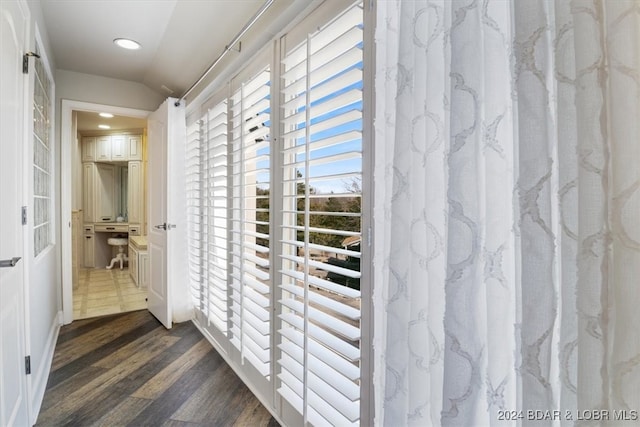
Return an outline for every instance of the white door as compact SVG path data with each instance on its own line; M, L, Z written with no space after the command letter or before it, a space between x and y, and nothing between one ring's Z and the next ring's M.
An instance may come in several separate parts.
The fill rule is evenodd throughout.
M148 220L148 234L147 238L149 261L148 310L167 328L171 328L173 312L171 291L172 287L171 278L172 269L171 262L176 259L172 251L172 242L175 222L169 218L169 207L173 200L168 178L174 167L169 151L174 138L176 122L176 108L173 104L174 99L169 98L160 106L158 110L150 115L148 121L148 144L147 148L148 156L148 185L147 198Z
M21 218L21 207L24 201L22 191L24 159L22 153L25 142L24 127L24 115L25 109L24 86L26 82L26 75L22 73L22 55L26 46L25 37L28 19L28 11L25 2L7 1L2 0L0 12L0 53L0 202L0 279L0 426L29 425L27 398L25 364L24 298L24 260L17 260L25 257L23 241L23 228Z

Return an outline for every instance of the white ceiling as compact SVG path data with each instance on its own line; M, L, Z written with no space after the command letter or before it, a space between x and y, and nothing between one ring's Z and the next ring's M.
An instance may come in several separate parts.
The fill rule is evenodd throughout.
M83 111L77 111L77 130L81 133L85 133L88 131L93 131L100 130L99 125L105 125L110 126L109 131L120 130L130 130L146 128L147 119L143 119L116 115L111 118L106 118L100 117L98 113Z
M265 4L264 0L41 0L44 18L56 67L60 69L138 82L165 96L180 97L203 73L224 50L226 46L256 12ZM298 10L309 4L311 0L276 0L262 20L272 20L285 11L291 13L291 5L295 3ZM134 52L113 45L113 39L122 37L137 40L143 48ZM259 22L257 26L265 27L267 23ZM79 122L80 127L86 127L83 123Z

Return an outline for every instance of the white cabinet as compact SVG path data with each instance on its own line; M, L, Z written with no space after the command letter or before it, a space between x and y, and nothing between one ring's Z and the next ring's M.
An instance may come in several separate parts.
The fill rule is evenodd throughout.
M132 136L128 136L128 151L128 160L143 160L142 145L142 139L141 135L136 135Z
M96 159L89 161L83 162L83 180L82 184L83 206L82 222L86 224L110 222L115 222L119 214L127 214L127 222L133 226L136 234L144 234L145 224L145 176L143 158L143 140L142 135L134 135L124 134L118 135L83 137L83 159ZM135 157L140 160L128 160Z
M149 261L147 249L147 242L146 237L140 236L129 236L129 272L132 279L138 287L147 287L149 279Z
M94 195L96 211L95 222L115 222L116 218L117 199L116 198L116 168L114 164L95 163L96 171L96 182Z
M130 161L128 165L128 192L127 196L128 214L128 222L131 224L139 224L143 223L143 207L144 199L143 188L144 184L143 179L142 161Z
M142 135L116 134L117 135L89 136L82 138L82 156L83 162L117 162L133 160L143 160L143 152Z
M83 137L82 140L82 162L94 162L96 159L96 137Z
M111 161L112 151L111 136L100 136L96 138L96 161Z

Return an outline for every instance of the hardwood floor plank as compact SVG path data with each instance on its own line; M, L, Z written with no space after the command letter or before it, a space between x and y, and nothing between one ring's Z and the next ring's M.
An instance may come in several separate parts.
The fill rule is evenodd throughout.
M94 403L97 399L101 398L101 394L111 386L135 371L161 352L177 341L177 337L161 336L155 340L148 342L148 344L135 358L108 370L98 377L87 383L71 394L58 404L41 413L42 418L41 422L45 424L49 421L61 418L66 414L72 414L77 411L85 405Z
M88 426L94 424L111 411L122 402L123 396L121 392L115 387L106 387L100 394L99 398L88 402L76 410L67 414L61 420L61 425Z
M126 397L110 411L103 416L91 425L95 427L105 427L122 426L131 422L135 417L152 403L152 400L135 398L133 397Z
M127 313L104 318L79 321L61 328L54 356L58 363L50 375L37 425L42 426L146 426L192 427L209 426L254 426L277 427L277 423L192 323L175 324L171 330L166 330L147 310L135 313Z
M189 422L202 423L209 420L209 415L221 406L225 405L227 397L234 392L237 386L235 375L230 367L226 364L221 366L206 379L202 386L195 390L191 398L182 405L170 418L174 420ZM218 392L224 389L225 393Z
M102 317L88 319L75 321L68 325L65 325L60 331L56 345L59 345L69 340L81 335L98 327L112 321L114 316L106 316Z
M251 401L248 401L234 423L234 426L243 427L275 427L279 425L272 416L256 398Z
M86 383L93 380L106 372L107 369L89 366L66 378L62 378L62 381L52 387L47 388L41 407L41 412L46 410L59 403L59 396L68 396Z
M166 335L163 327L160 326L155 328L143 335L112 352L103 355L103 357L93 363L92 366L107 368L116 368L120 366L125 362L129 363L141 355L141 349L146 350L149 346L153 347L154 343L159 339L169 339L172 345L179 340L179 338Z
M203 357L208 355L212 350L211 346L203 337L198 343L193 346L150 380L131 395L134 397L148 399L156 399L172 385L187 371L199 362Z
M195 391L199 388L206 379L200 371L193 368L188 371L175 383L170 387L150 405L128 424L130 427L147 426L157 426L172 418L172 414L186 401L190 399Z
M257 400L251 391L240 382L234 392L228 395L228 399L225 399L224 406L220 405L214 412L213 408L209 408L207 419L214 425L238 425L238 419L243 412L245 408L253 403ZM265 426L269 423L267 422L263 424L251 424L252 427ZM272 418L266 409L260 405L263 411L269 414L268 419Z
M168 334L172 336L176 336L181 338L180 342L172 348L172 351L183 353L187 351L194 345L200 341L203 337L201 333L191 324L181 324L181 327L175 327L168 331Z
M170 351L171 346L154 357L146 363L111 386L107 387L104 392L100 394L100 398L97 403L93 402L87 404L75 411L74 416L74 422L84 425L90 425L95 423L107 414L122 401L123 396L130 396L133 392L152 379L160 372L176 360L180 355ZM147 407L153 400L145 399L149 402L143 406ZM171 338L179 340L176 336ZM138 413L144 409L141 407ZM131 418L136 417L133 414Z
M162 325L156 320L147 315L147 321L140 326L129 331L122 331L122 335L96 348L91 352L85 354L68 363L61 367L52 370L47 384L47 388L51 388L85 368L95 363L138 338L138 337L154 330L163 330ZM55 354L66 351L71 348L73 352L73 345L79 341L71 342L71 347L61 346L60 351L57 346ZM82 337L78 337L77 340L82 340Z
M201 424L193 423L181 421L173 420L168 420L162 424L162 427L200 427L203 425Z
M150 319L142 313L129 317L115 316L112 321L77 337L77 341L67 341L56 347L57 350L54 356L52 367L54 371L96 349L116 339L125 333L150 322Z

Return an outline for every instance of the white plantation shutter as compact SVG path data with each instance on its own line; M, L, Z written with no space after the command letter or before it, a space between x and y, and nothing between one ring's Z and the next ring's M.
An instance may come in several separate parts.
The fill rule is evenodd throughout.
M360 270L362 146L362 73L363 9L357 4L325 27L308 36L307 41L283 53L282 68L283 182L282 263L278 281L283 294L279 302L281 325L279 331L278 392L313 425L358 425L360 413Z
M209 110L205 126L206 144L204 155L206 169L205 202L206 210L207 238L206 271L208 282L208 319L219 331L227 333L227 262L228 240L227 183L228 176L227 169L227 101L224 100Z
M202 121L197 121L187 127L185 166L186 195L187 205L187 218L189 278L191 292L195 308L206 314L207 300L206 283L203 279L204 247L205 230L203 226L204 216L202 194L203 183L204 178L201 163L201 153L202 137L201 133Z
M242 361L247 360L265 377L270 376L270 344L271 278L269 261L270 241L269 231L270 157L270 68L266 67L254 76L241 82L230 98L231 145L229 155L231 179L231 230L229 243L231 282L231 342L241 353Z
M278 41L255 56L202 105L197 106L199 120L188 128L187 151L187 194L189 218L189 270L196 310L195 322L255 392L286 425L358 425L361 421L361 319L368 315L361 313L362 160L363 80L363 5L345 6L340 2L324 2Z
M208 110L202 119L188 128L187 149L187 189L189 236L189 269L192 292L196 300L195 305L207 319L208 325L212 325L223 334L227 334L227 256L228 246L227 223L228 219L227 206L227 103L225 99Z

